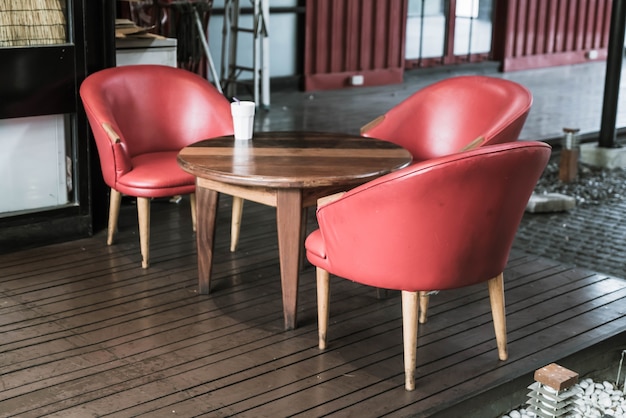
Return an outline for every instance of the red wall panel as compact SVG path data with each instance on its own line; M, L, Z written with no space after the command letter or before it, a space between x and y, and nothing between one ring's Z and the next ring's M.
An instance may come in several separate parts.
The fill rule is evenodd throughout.
M362 75L366 86L403 82L404 51L408 0L307 0L306 8L304 75L305 90L335 89L350 86L351 75Z
M498 24L504 26L498 33L504 33L505 41L494 43L494 57L502 62L502 71L507 71L585 62L591 60L601 60L606 59L612 0L498 0ZM588 55L591 51L595 52L595 57Z

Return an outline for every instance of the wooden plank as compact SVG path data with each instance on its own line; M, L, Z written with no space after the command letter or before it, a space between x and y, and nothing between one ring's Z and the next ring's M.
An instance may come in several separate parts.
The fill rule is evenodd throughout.
M215 288L211 295L198 296L194 236L185 229L190 226L188 206L153 204L153 267L141 269L132 206L126 206L118 244L107 248L101 235L85 240L0 256L0 262L12 273L0 276L0 333L1 410L20 416L86 416L112 414L119 416L218 416L317 416L326 414L424 416L439 413L570 353L574 353L626 330L626 320L620 315L626 308L626 281L516 251L512 252L505 273L505 284L510 360L498 361L486 285L442 292L432 297L428 323L419 326L417 391L405 393L402 362L401 313L398 292L377 300L375 289L332 277L328 350L318 350L314 269L309 265L301 271L298 329L286 333L283 329L274 209L246 202L240 251L229 253L228 200L224 199L217 214L222 226L216 237ZM309 230L316 226L311 213Z

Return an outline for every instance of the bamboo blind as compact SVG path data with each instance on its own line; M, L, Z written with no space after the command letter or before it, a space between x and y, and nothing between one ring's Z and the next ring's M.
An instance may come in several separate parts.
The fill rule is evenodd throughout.
M0 47L45 45L67 43L66 34L65 0L0 0Z

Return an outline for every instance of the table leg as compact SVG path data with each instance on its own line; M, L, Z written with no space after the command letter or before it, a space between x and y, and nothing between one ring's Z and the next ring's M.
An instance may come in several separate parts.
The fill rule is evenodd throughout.
M198 274L199 294L208 294L210 291L210 280L214 247L215 225L218 202L218 192L201 187L197 187L196 191L197 241Z
M302 250L304 247L304 243L306 238L307 230L308 211L309 207L301 208L301 214L300 247L301 249L299 259L299 267L302 271L306 266L307 261L306 256L306 252Z
M301 248L302 224L302 191L298 189L279 189L277 193L277 224L279 252L285 330L294 329L296 324L299 270L299 264Z

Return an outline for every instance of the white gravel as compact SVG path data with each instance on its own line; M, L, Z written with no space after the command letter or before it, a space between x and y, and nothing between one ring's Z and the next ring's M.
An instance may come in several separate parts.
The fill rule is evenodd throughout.
M600 417L626 418L626 399L623 391L615 387L613 383L607 381L601 382L595 382L589 378L585 378L576 385L581 389L580 394L572 396L572 401L575 406L570 413L562 416L569 418L602 418ZM532 411L526 408L521 408L509 412L501 418L538 418L539 416Z
M536 185L535 192L539 194L546 193L558 193L570 196L575 198L577 206L591 206L606 203L613 203L620 202L626 199L626 169L622 168L609 169L594 167L583 163L579 163L578 168L578 174L575 180L568 183L561 182L559 179L559 160L554 158L549 163L541 177Z

